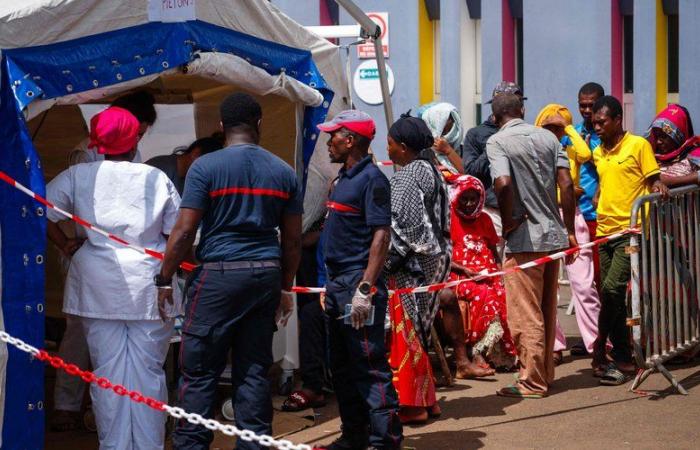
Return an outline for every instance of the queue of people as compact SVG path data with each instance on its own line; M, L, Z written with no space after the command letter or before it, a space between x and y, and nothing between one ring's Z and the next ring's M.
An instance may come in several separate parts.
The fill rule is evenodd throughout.
M686 109L670 104L652 123L645 139L623 130L621 103L595 83L586 83L577 94L582 121L575 126L572 113L563 105L547 104L533 125L524 122L526 98L517 83L502 82L492 91L491 114L484 123L464 133L458 110L448 103L428 104L402 116L388 129L387 153L398 169L389 180L375 163L371 150L376 130L373 119L358 110L343 111L318 128L327 135L328 158L341 167L329 190L326 216L302 236L303 189L291 167L260 146L263 112L257 101L247 94L231 94L220 106L224 142L208 137L141 165L135 159L138 139L155 119L155 111L143 119L119 101L92 119L88 149L100 157L79 160L49 183L46 195L51 202L143 247L164 251L164 262L113 245L97 233L67 232L58 215L49 212L48 236L69 262L64 305L97 374L161 400L167 400L163 365L175 315L184 311L180 357L179 407L213 418L217 384L230 356L236 426L258 433L270 434L273 413L268 372L273 363L272 336L292 314L294 277L326 287L324 299L310 298L299 304L303 387L289 395L282 408L291 412L325 404L326 372L330 374L342 421L341 435L328 450L400 449L404 424L420 424L441 415L430 352L436 339L451 347L458 379L491 377L495 371L518 371L516 382L497 390L500 396L533 399L547 397L566 343L557 321L558 259L524 270L507 271L541 257L627 229L633 201L650 191L668 195L668 187L700 182L700 143ZM635 368L626 320L625 297L631 269L624 238L569 255L565 262L582 341L571 348L573 354L590 356L594 375L607 385L623 384ZM101 448L163 448L165 415L94 388L91 393ZM214 434L205 428L180 419L172 435L174 449L208 449ZM185 305L173 294L179 263L194 258L199 264L185 284ZM70 406L58 406L56 429L70 429L77 399ZM457 280L463 283L441 291L414 293L402 289ZM237 449L262 448L256 443L238 440ZM483 275L505 269L503 278Z

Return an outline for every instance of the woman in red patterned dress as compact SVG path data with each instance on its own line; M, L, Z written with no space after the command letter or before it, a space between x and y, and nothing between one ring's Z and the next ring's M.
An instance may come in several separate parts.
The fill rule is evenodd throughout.
M476 178L466 174L455 179L451 196L451 235L453 242L453 257L450 281L477 277L481 274L498 271L500 263L497 250L498 237L492 222L487 214L482 213L485 199L485 190L483 184ZM466 343L471 349L473 362L483 367L488 363L498 368L510 368L514 364L516 351L507 325L505 291L500 277L490 277L478 280L463 282L450 292L457 297L463 317Z

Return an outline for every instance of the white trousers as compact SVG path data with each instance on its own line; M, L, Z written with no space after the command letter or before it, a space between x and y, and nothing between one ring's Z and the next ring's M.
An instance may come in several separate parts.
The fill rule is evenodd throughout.
M65 332L59 348L58 355L67 362L74 364L85 370L89 369L90 357L85 336L81 322L81 318L68 314L66 316L67 323ZM57 371L54 393L54 410L77 412L81 410L82 403L85 391L85 383L81 378L70 375L62 371Z
M165 374L163 368L173 327L173 322L164 323L160 320L152 321L114 320L81 318L95 374L99 377L106 377L116 384L120 384L131 390L139 390L143 395L167 402L167 391ZM111 390L105 390L95 385L91 385L90 390L97 427L101 450L162 450L164 445L165 429L165 414L152 409L143 404L138 404L125 397L115 395Z

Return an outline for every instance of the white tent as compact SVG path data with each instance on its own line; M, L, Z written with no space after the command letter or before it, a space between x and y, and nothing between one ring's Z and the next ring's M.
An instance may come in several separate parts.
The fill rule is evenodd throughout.
M305 228L321 216L329 181L334 174L314 125L347 106L348 90L337 47L300 26L264 0L4 0L0 7L0 170L37 192L44 192L44 179L62 168L63 154L83 137L84 129L76 104L109 102L117 93L147 87L161 104L193 104L197 137L208 135L217 128L216 106L222 97L233 90L245 90L259 97L263 106L263 145L293 165L306 181ZM2 250L2 311L8 332L36 346L42 347L44 321L45 211L26 195L7 186L0 188L0 243ZM5 394L3 448L41 448L43 444L43 365L10 348L6 372L8 389L0 385L0 402Z

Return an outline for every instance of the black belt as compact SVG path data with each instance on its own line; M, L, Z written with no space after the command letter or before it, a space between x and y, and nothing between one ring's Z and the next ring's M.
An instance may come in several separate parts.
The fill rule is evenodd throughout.
M258 268L279 268L280 264L278 260L263 260L259 261L228 261L206 262L202 264L202 268L209 270L222 270L220 271L229 270L249 269Z

